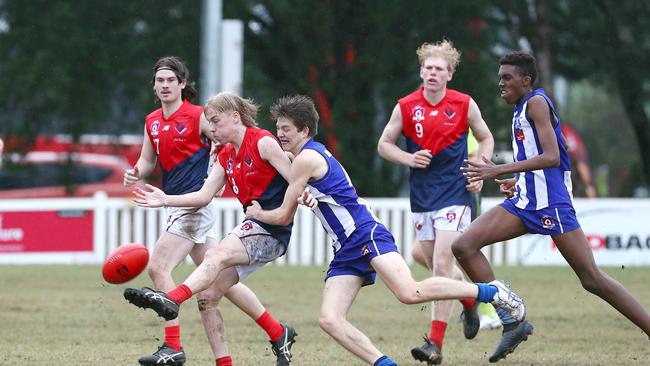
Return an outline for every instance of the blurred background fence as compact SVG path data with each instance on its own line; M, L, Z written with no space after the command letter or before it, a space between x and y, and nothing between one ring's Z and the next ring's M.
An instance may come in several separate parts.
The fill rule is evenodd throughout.
M143 209L124 198L110 198L101 192L90 198L0 200L0 264L21 263L101 263L117 246L133 242L143 243L151 250L160 234L166 217L164 209ZM650 265L650 199L576 199L577 214L599 265ZM323 265L329 263L332 253L329 237L311 211L300 206L295 220L292 238L286 255L275 262L280 265ZM564 261L548 236L526 235L506 243L500 243L483 250L495 265L565 265ZM394 235L399 249L408 262L412 263L411 250L414 234L408 198L370 198L369 202L376 214ZM217 210L214 236L220 239L245 218L240 203L232 198L215 198ZM502 201L498 198L485 198L482 203L485 211Z

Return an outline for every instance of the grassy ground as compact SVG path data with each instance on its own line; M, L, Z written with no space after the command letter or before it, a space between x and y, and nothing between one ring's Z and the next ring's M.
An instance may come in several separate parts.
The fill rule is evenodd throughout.
M122 299L122 290L128 285L108 285L102 281L99 266L0 266L0 365L136 365L138 356L154 351L161 342L162 323L153 312L137 309ZM650 363L650 341L641 331L602 301L583 291L570 269L561 267L496 268L498 277L507 279L518 293L524 297L529 307L529 319L535 326L534 335L500 365L646 365ZM300 334L294 348L295 365L362 365L320 330L317 323L324 268L268 266L247 280L247 284L253 289L275 317L293 324ZM407 306L398 303L381 283L362 290L351 312L351 321L359 326L381 350L395 359L400 365L423 365L411 359L410 348L421 343L421 337L429 329L429 306ZM236 365L274 365L274 359L264 333L241 312L225 301L222 308L227 325L231 352ZM483 331L471 342L463 338L461 324L457 321L458 305L449 326L444 348L445 365L484 365L499 339L500 331ZM188 357L187 365L215 365L202 328L194 300L189 300L181 313L183 343ZM647 280L650 276L650 267L609 268L605 271L623 283L646 307L650 309L650 293ZM146 275L142 275L127 286L144 286L150 283ZM183 266L176 271L177 279L184 279L193 267ZM423 279L427 273L416 267L415 276Z

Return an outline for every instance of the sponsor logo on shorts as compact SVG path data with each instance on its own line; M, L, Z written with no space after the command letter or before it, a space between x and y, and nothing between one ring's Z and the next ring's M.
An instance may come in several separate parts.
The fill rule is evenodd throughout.
M541 218L541 224L544 229L550 230L554 228L555 226L554 220L553 217L546 215Z
M249 221L247 221L242 224L241 229L243 231L248 231L252 230L253 226L251 222Z
M456 219L456 213L453 211L448 211L446 214L446 218L449 223L454 222Z
M369 244L366 244L362 247L361 252L361 256L365 256L369 254L370 254L371 250L370 252Z

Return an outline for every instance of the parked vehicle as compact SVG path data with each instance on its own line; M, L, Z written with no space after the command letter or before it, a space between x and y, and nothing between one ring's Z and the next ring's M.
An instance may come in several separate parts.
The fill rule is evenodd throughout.
M0 198L34 198L57 197L80 197L91 196L98 191L104 191L110 196L131 196L132 187L124 187L122 183L124 171L130 167L129 163L124 157L111 155L83 153L31 152L22 156L18 154L12 154L4 162L3 167L0 171ZM64 182L73 182L65 186Z

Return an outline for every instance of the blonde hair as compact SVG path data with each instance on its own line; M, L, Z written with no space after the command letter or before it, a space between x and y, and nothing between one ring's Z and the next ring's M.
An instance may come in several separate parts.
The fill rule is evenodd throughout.
M247 127L254 127L258 125L255 120L259 107L250 99L246 99L229 92L222 92L209 98L204 107L205 111L220 113L228 111L236 111L239 113L242 123Z
M448 69L450 72L454 72L460 61L461 53L455 48L450 40L445 39L434 44L432 44L425 42L417 49L416 53L418 57L420 65L422 66L425 59L432 56L437 56L446 60L448 64Z

